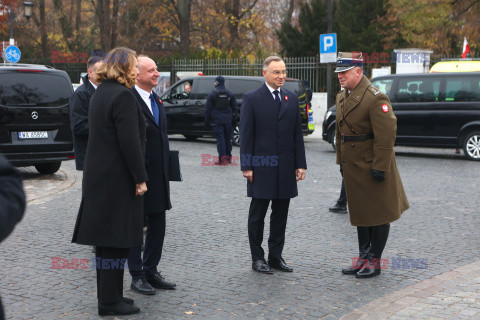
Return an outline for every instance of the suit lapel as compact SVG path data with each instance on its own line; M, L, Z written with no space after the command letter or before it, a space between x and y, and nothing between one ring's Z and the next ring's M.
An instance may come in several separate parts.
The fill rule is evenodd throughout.
M166 131L167 126L166 117L166 113L163 104L160 99L156 93L152 91L159 110L159 127L164 131ZM153 119L153 114L152 117Z
M146 118L150 120L150 122L154 124L155 125L157 125L154 118L152 113L141 97L137 90L136 91L135 87L131 89L139 102L142 108L142 110Z
M270 109L273 114L276 114L275 102L273 98L272 94L265 84L263 84L260 91L262 99L265 105Z
M288 96L284 90L279 89L280 92L279 93L281 100L281 105L279 114L278 119L280 119L285 112L287 108L288 104ZM282 98L283 96L283 100Z

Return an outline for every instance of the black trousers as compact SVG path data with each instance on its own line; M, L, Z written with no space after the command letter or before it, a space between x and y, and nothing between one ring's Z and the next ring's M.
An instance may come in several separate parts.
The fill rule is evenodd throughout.
M231 157L232 145L231 139L232 127L231 123L215 123L213 126L213 132L216 138L217 142L217 149L219 157L219 162L224 162L228 160L228 157Z
M122 248L102 247L96 246L96 252L97 264L96 268L97 274L97 298L99 303L116 303L120 302L123 296L123 283L124 271L123 266L129 252L130 248ZM121 262L118 266L118 261L123 259L123 265ZM115 261L117 265L115 265L109 261Z
M252 258L252 261L260 260L264 260L264 251L262 247L264 228L264 219L271 200L272 203L272 211L270 219L270 233L268 241L269 253L269 259L281 259L285 240L285 233L290 199L262 199L252 198L250 206L248 221L248 226L249 240Z
M142 260L141 251L141 247L137 247L131 248L130 252L128 255L128 267L133 280L141 279L146 277L146 274L152 274L158 272L157 267L161 258L165 234L166 224L166 216L165 211L162 212L148 215L148 219L147 230L145 240L145 248Z
M345 186L344 180L342 177L342 182L340 195L337 201L338 205L343 206L345 206L347 204L347 200Z

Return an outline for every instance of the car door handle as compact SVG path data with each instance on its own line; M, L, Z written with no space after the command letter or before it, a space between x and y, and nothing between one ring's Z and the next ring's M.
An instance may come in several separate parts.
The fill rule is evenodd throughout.
M183 103L186 107L187 106L190 105L190 101L187 101Z
M197 101L196 100L195 105L202 105L202 102L201 101Z

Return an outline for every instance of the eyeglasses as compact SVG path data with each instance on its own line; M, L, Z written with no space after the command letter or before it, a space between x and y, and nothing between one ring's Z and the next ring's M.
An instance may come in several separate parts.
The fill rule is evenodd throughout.
M272 71L266 70L271 73L272 73L276 76L283 75L287 75L287 70L281 70L283 71L276 70Z

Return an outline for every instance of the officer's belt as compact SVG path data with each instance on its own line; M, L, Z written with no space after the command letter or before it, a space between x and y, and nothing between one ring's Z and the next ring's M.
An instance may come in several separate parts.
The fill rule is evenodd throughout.
M366 134L350 136L341 135L341 140L344 142L349 142L356 141L356 142L360 141L364 141L375 138L373 133L368 133L370 134Z

